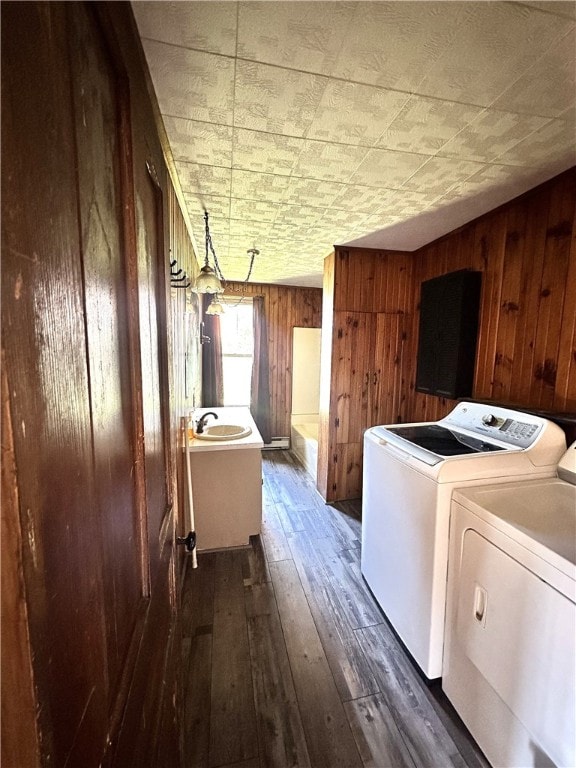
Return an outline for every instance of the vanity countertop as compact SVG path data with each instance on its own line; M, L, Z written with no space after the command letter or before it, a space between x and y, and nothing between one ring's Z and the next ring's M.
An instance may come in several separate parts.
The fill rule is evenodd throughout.
M251 427L251 433L245 437L220 440L209 440L194 438L189 441L189 449L190 453L232 450L253 449L261 449L264 443L248 407L204 407L195 409L193 416L194 426L204 413L213 412L217 414L218 420L210 417L207 422L207 426L222 424L227 424L243 426Z

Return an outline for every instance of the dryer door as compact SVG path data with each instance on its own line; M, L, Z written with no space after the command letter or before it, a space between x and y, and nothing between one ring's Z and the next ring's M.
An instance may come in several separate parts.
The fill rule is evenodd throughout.
M575 766L575 645L576 607L573 602L474 530L467 528L462 533L462 551L452 641L466 660L481 674L481 685L489 685L499 699L493 707L477 713L478 719L487 723L500 744L500 754L487 756L497 765L540 765L537 755L543 753L558 766ZM517 721L511 728L499 710L503 703ZM468 725L475 736L476 727ZM481 747L483 738L477 736Z

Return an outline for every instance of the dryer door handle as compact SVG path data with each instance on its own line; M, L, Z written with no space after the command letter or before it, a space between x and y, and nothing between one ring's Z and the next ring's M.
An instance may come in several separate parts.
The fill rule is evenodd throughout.
M487 593L485 589L476 583L475 587L474 600L474 616L477 621L483 625L485 624L485 620L487 604Z

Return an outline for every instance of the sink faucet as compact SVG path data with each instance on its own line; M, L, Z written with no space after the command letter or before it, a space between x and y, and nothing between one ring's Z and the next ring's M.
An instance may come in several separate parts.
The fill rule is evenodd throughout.
M204 430L205 423L208 416L214 416L215 419L219 419L218 418L217 414L213 412L205 412L199 419L197 423L196 430L196 434L202 434Z

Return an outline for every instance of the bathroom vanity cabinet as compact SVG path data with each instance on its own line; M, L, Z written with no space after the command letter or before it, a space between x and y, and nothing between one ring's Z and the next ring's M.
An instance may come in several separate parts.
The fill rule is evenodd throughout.
M218 414L218 420L209 419L207 424L235 424L251 427L251 434L238 439L212 441L198 438L192 439L189 445L197 547L199 551L241 546L249 544L249 536L260 534L262 514L262 461L261 452L263 441L251 416L248 408L206 408L195 414L195 420L205 412L212 411Z

